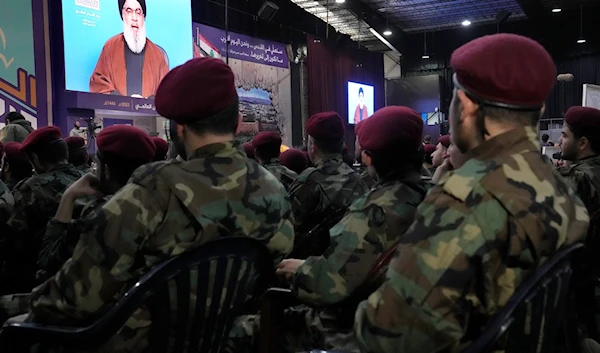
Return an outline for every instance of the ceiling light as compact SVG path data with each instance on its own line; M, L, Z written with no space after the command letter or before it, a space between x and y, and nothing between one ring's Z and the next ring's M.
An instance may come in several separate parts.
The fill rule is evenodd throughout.
M424 55L423 54L422 59L428 59L431 57L428 55Z
M471 22L468 20L466 20L462 22L463 27L464 26L468 26L471 25Z
M343 3L346 1L344 0L335 0L335 3L339 3L337 4Z
M392 32L389 30L384 30L382 34L386 36L388 36L392 35Z
M562 11L563 10L559 8L556 8L552 9L553 14L554 13L558 13Z
M586 39L585 38L581 38L576 42L579 44L581 44L586 43Z

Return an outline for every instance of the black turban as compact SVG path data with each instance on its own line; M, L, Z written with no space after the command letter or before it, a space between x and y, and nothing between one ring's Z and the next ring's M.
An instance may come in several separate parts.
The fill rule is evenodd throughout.
M125 0L118 0L119 10L119 12L122 19L123 17L122 13L125 2ZM144 0L137 0L140 4L141 5L144 16L145 18L146 16L146 1Z

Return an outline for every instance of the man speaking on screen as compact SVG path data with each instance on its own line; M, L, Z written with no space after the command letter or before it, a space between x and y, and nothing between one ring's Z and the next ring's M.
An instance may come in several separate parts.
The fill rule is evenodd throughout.
M90 79L90 92L146 98L154 96L160 82L169 70L166 54L163 49L147 39L145 22L146 16L146 0L118 0L119 9L123 23L123 33L113 36L105 43L93 73Z
M368 118L368 113L366 105L364 103L364 91L362 87L360 87L359 90L359 103L356 108L354 116L354 123L357 124L367 118Z

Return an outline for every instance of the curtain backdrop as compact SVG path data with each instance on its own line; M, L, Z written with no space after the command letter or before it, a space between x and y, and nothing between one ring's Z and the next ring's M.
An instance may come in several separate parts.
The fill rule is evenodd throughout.
M323 40L315 42L315 38L309 35L307 39L308 103L310 116L320 112L329 111L336 111L346 122L348 117L347 96L347 81L353 81L374 86L375 96L375 110L383 107L385 103L383 58L383 54L354 49L340 48L333 42L327 42Z
M594 84L600 84L600 54L587 54L581 56L559 59L557 63L557 70L559 74L570 73L574 75L574 80L570 82L557 82L550 95L546 103L546 109L544 117L561 117L570 107L582 104L583 84L587 83ZM411 59L403 61L403 77L431 75L433 74L441 75L443 80L441 92L442 105L441 110L447 114L452 94L453 85L452 80L453 73L448 60L440 59L430 59L426 60L418 59Z

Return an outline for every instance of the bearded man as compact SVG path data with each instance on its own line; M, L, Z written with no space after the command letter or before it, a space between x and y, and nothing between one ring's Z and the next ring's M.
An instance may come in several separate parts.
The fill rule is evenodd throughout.
M153 97L162 79L170 71L164 50L146 38L145 22L146 16L146 0L118 0L119 8L123 22L123 32L110 38L104 45L96 66L90 80L90 92L108 94L128 96L143 98Z

